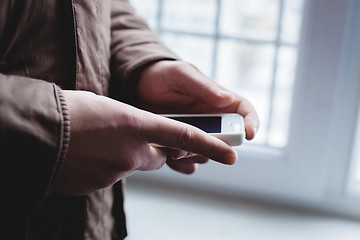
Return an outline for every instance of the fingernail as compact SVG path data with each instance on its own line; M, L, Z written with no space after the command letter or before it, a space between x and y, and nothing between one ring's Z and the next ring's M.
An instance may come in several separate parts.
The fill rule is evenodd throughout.
M230 92L224 90L220 90L218 93L218 95L222 97L226 97L233 98L233 94Z
M238 156L236 151L233 151L230 155L229 153L228 159L230 160L229 163L230 161L229 165L231 165L235 164L238 160Z
M220 100L222 101L215 103L219 106L217 107L224 107L229 105L234 102L235 98L233 94L230 92L222 90L221 90L216 94L223 99Z

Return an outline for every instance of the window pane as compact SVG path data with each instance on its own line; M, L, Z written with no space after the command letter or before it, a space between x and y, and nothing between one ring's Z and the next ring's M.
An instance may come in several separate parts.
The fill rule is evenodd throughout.
M283 147L287 144L288 127L289 121L292 96L292 88L295 76L295 71L297 59L297 52L295 48L291 47L280 47L278 55L278 62L276 74L276 81L273 104L273 111L271 115L271 124L269 127L269 132L268 141L271 146L279 147Z
M158 0L131 0L131 3L139 16L143 17L147 22L149 26L153 29L157 28L156 27L157 22L157 18L158 10L157 12L158 6Z
M286 0L284 3L284 10L283 14L282 25L281 40L284 42L295 44L297 43L299 37L299 33L301 21L302 13L303 0Z
M269 89L271 85L274 53L274 47L271 45L266 45L248 44L230 40L222 40L219 44L217 66L216 77L216 81L228 88L244 96L252 102L257 110L263 126L267 125L270 93ZM257 136L256 141L260 142L264 142L266 138L266 132L264 128L260 128Z
M278 0L222 0L221 9L220 32L223 34L233 36L261 39L268 39L272 40L276 37L278 14L279 10L278 7Z
M162 25L165 29L175 30L196 32L203 33L213 33L215 28L214 22L215 24L216 9L215 0L164 0L163 12Z
M358 142L357 146L354 146L357 148L355 152L355 156L356 166L357 166L356 168L355 179L357 183L357 185L359 185L360 187L360 151L357 149L360 149L360 143Z
M210 77L211 76L212 62L212 55L214 44L212 38L202 37L198 37L190 35L180 35L169 33L165 33L167 34L162 34L161 38L166 45L176 53L182 60L189 61L201 71L205 74Z
M359 110L357 126L356 138L355 143L353 147L353 158L355 169L355 180L358 190L360 190L360 108Z

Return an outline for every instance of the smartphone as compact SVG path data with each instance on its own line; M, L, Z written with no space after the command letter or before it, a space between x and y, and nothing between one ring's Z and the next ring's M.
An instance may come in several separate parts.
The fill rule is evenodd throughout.
M200 129L222 140L231 146L237 146L241 145L244 141L245 137L245 130L244 119L240 114L228 113L226 114L177 114L161 115L174 120L175 120L191 125Z

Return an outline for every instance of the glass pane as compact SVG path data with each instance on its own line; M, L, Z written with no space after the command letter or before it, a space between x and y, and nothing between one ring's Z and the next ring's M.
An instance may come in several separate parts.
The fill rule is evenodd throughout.
M266 126L268 121L269 97L269 89L271 85L274 53L274 47L271 45L266 45L246 44L231 40L221 40L219 44L216 77L216 81L250 100L257 110L260 117L262 126ZM263 127L260 129L255 141L263 143L266 139L266 129Z
M355 143L353 147L353 160L355 168L354 174L355 180L358 190L360 190L360 104L359 107L358 117L357 126Z
M303 0L286 0L284 3L284 10L282 22L282 26L281 39L283 42L295 44L297 43L299 37L299 33L301 22L302 12Z
M273 109L271 123L269 131L268 141L271 146L279 147L283 147L287 144L288 127L290 114L292 95L292 89L295 76L295 71L297 59L297 52L295 48L289 47L281 47L279 50L277 71L276 74L276 81L274 97L273 104Z
M259 39L267 39L274 40L276 36L277 30L278 12L279 0L222 0L221 9L220 30L221 34Z
M359 186L360 184L360 151L357 149L360 149L360 142L359 140L357 146L355 146L356 150L355 149L355 154L354 158L355 156L356 166L355 179Z
M161 36L161 38L166 45L176 54L183 60L187 62L190 62L206 75L210 77L211 76L212 62L212 52L214 46L213 39L204 37L198 37L190 35L181 35L166 33Z
M164 0L162 26L166 29L185 31L204 33L213 33L215 28L216 4L215 0Z
M131 3L135 10L137 14L146 20L148 25L153 29L156 29L157 23L157 18L158 10L157 12L158 6L158 0L131 0Z

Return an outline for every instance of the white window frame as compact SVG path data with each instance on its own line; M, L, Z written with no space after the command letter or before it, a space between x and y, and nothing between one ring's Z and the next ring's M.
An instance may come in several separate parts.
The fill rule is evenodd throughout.
M151 180L183 185L240 196L253 196L285 202L289 204L303 205L334 212L360 217L360 200L358 195L348 187L349 179L349 170L357 120L357 113L359 108L360 84L359 68L360 64L360 0L305 0L301 36L299 44L298 65L293 95L288 144L284 149L277 149L248 143L238 149L239 161L235 166L225 166L215 163L204 165L194 175L184 176L166 168L156 172L134 174L134 178L145 180Z

